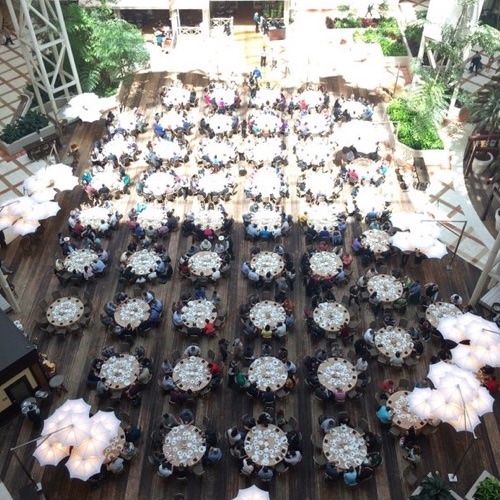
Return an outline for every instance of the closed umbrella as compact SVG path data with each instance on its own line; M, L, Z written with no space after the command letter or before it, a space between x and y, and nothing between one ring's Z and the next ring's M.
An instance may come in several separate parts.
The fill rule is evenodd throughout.
M69 472L71 478L75 478L87 481L92 476L99 473L104 460L104 455L96 456L92 456L85 458L81 456L73 450L72 454L66 464L65 464Z
M50 465L56 465L64 458L70 454L70 450L69 446L65 446L55 439L48 438L46 439L37 441L38 445L33 455L38 461L41 466Z

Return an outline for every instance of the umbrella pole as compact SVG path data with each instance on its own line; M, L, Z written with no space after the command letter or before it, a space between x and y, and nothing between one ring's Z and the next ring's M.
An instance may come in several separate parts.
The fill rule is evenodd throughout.
M458 481L457 474L463 464L464 461L469 451L474 443L477 439L477 438L474 434L474 437L466 448L462 456L457 464L453 473L449 473L448 476L450 482L456 482ZM467 433L466 435L466 441L467 439Z
M41 484L42 483L37 483L34 478L30 475L30 473L18 455L16 450L17 446L16 448L11 448L11 451L21 467L29 479L35 486L37 488L37 492Z

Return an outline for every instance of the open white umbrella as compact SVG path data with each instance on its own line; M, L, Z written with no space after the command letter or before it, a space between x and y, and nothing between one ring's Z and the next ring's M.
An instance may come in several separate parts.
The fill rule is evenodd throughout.
M87 481L92 476L100 472L101 467L104 460L104 455L96 456L92 456L85 458L73 451L67 463L65 464L69 472L71 478L75 478Z
M494 367L500 367L500 344L496 343L489 346L478 345L471 343L471 347L473 347L475 351L475 355L482 366L487 365Z
M46 201L37 205L37 210L39 213L37 217L38 220L43 220L56 215L60 211L60 207L58 203L53 201Z
M253 485L247 488L239 490L237 496L232 500L270 500L269 492L262 490L255 485Z
M31 193L30 196L35 202L39 203L48 202L54 200L55 196L57 195L57 191L55 189L48 187L40 189L39 189Z
M429 258L433 258L440 259L448 254L447 246L441 242L436 239L430 246L426 246L422 248L418 246L419 251Z
M473 373L462 369L455 365L443 362L431 364L429 368L428 377L433 383L436 388L446 388L451 386L455 388L458 383L463 390L463 391L467 391L467 396L470 391L474 391L480 387L480 383Z
M397 248L404 252L411 251L415 251L415 246L410 240L409 232L405 231L399 231L389 238L389 240L392 246Z
M50 179L41 179L36 177L36 175L32 175L23 181L23 189L26 194L30 195L36 192L44 189L50 186Z
M99 411L91 417L92 428L97 429L104 428L108 434L110 439L117 435L120 425L120 420L116 416L114 412L109 412Z
M62 459L66 457L70 454L70 450L69 446L62 445L59 441L48 438L44 440L40 440L36 443L41 443L37 447L33 454L33 455L38 461L41 466L50 465L57 465Z
M431 388L415 388L408 396L409 405L411 412L423 419L427 419L432 418L432 408L430 403L432 399L434 392Z
M457 343L465 340L469 340L475 345L481 345L488 347L497 345L500 338L500 328L493 322L489 321L482 317L471 313L466 313L458 316L441 318L438 325L438 329L444 338L452 340Z
M85 108L89 109L93 107L96 108L98 107L98 103L100 98L94 93L82 93L71 98L69 102L68 101L69 106L76 108Z
M82 122L86 122L91 123L100 120L102 115L101 111L97 109L82 109L78 116L82 121Z
M414 228L419 226L424 219L430 219L431 217L421 213L401 211L392 213L390 219L392 223L393 227L397 228L403 231L410 230Z
M459 344L451 350L452 358L453 363L454 363L465 370L468 370L473 372L477 372L484 364L478 359L476 349L472 346Z
M22 218L15 221L15 222L11 227L15 234L22 236L29 234L34 233L40 225L37 220L29 220Z

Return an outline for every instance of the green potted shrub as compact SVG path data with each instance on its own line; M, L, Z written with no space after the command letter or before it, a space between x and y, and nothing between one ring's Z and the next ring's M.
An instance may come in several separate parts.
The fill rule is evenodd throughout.
M494 477L486 477L478 486L473 498L476 500L496 500L500 498L500 480Z
M451 487L436 473L430 473L421 481L418 488L411 496L411 500L453 500L453 496L451 492Z

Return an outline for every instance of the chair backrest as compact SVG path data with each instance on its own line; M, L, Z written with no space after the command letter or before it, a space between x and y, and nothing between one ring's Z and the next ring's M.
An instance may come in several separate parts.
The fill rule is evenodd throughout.
M216 356L214 351L211 349L209 349L207 353L207 356L210 361L214 361L215 360L215 356Z
M59 290L54 290L52 293L52 298L55 300L59 299L62 296Z
M400 390L405 390L409 389L410 385L410 383L408 379L401 378L399 381L398 388Z
M43 299L38 302L39 307L45 312L48 308L48 304L46 300Z
M288 425L294 430L296 430L298 425L298 423L296 419L292 416L293 417L290 417L288 421Z

